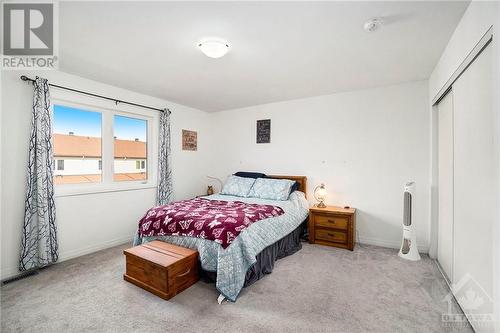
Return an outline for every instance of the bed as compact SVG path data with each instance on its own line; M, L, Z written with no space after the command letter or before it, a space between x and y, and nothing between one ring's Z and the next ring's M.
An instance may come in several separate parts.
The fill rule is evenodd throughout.
M308 205L305 195L307 178L302 176L267 176L267 178L292 180L297 182L297 190L291 193L288 200L280 201L250 197L242 197L218 194L204 197L202 199L229 202L241 202L252 204L276 206L282 209L282 214L262 219L250 225L245 229L225 248L221 244L211 240L193 237L170 235L141 236L138 230L134 239L134 245L143 244L154 240L158 240L198 250L202 277L214 281L217 289L220 293L219 302L225 298L235 302L243 287L248 286L272 271L275 260L294 253L301 249L300 238L305 221L308 215Z

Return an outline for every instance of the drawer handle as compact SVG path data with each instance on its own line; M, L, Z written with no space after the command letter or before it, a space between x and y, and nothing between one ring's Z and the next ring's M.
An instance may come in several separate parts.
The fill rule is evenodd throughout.
M332 220L328 219L328 223L329 222L333 224L335 224L335 220Z
M335 237L335 235L330 233L328 233L328 236Z
M178 278L188 275L190 273L190 269L189 268L186 272L179 275L176 277Z

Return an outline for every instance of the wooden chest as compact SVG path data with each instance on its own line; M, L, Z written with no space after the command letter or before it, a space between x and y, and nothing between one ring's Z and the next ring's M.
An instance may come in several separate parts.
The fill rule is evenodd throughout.
M355 217L356 210L352 208L347 209L333 206L328 206L325 208L320 208L314 207L310 209L308 227L309 225L309 239L310 243L314 243L348 249L352 251L355 243L356 223Z
M167 300L189 287L198 281L198 252L194 250L159 241L153 241L123 251L126 258L126 271L124 275L124 279L154 294Z

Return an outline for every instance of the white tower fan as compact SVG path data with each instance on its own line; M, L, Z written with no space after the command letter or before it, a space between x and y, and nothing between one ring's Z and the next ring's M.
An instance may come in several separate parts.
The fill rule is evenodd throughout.
M413 208L415 204L415 182L407 182L404 188L404 198L403 225L403 237L400 251L399 252L399 256L404 259L415 261L417 261L421 259L418 251L416 239L416 234L413 229L414 217L415 213Z

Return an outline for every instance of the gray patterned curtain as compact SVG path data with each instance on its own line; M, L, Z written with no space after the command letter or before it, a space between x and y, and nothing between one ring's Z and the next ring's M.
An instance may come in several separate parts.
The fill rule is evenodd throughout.
M170 111L167 108L160 113L159 136L159 165L158 172L157 205L164 205L171 202L173 195L172 178L172 174L170 162L171 148L170 123Z
M55 221L56 217L54 201L53 171L52 120L50 105L49 85L46 79L37 77L34 83L34 91L32 111L31 132L29 147L29 160L27 174L27 189L25 203L25 210L19 267L21 271L42 267L58 261L58 252L57 233Z

